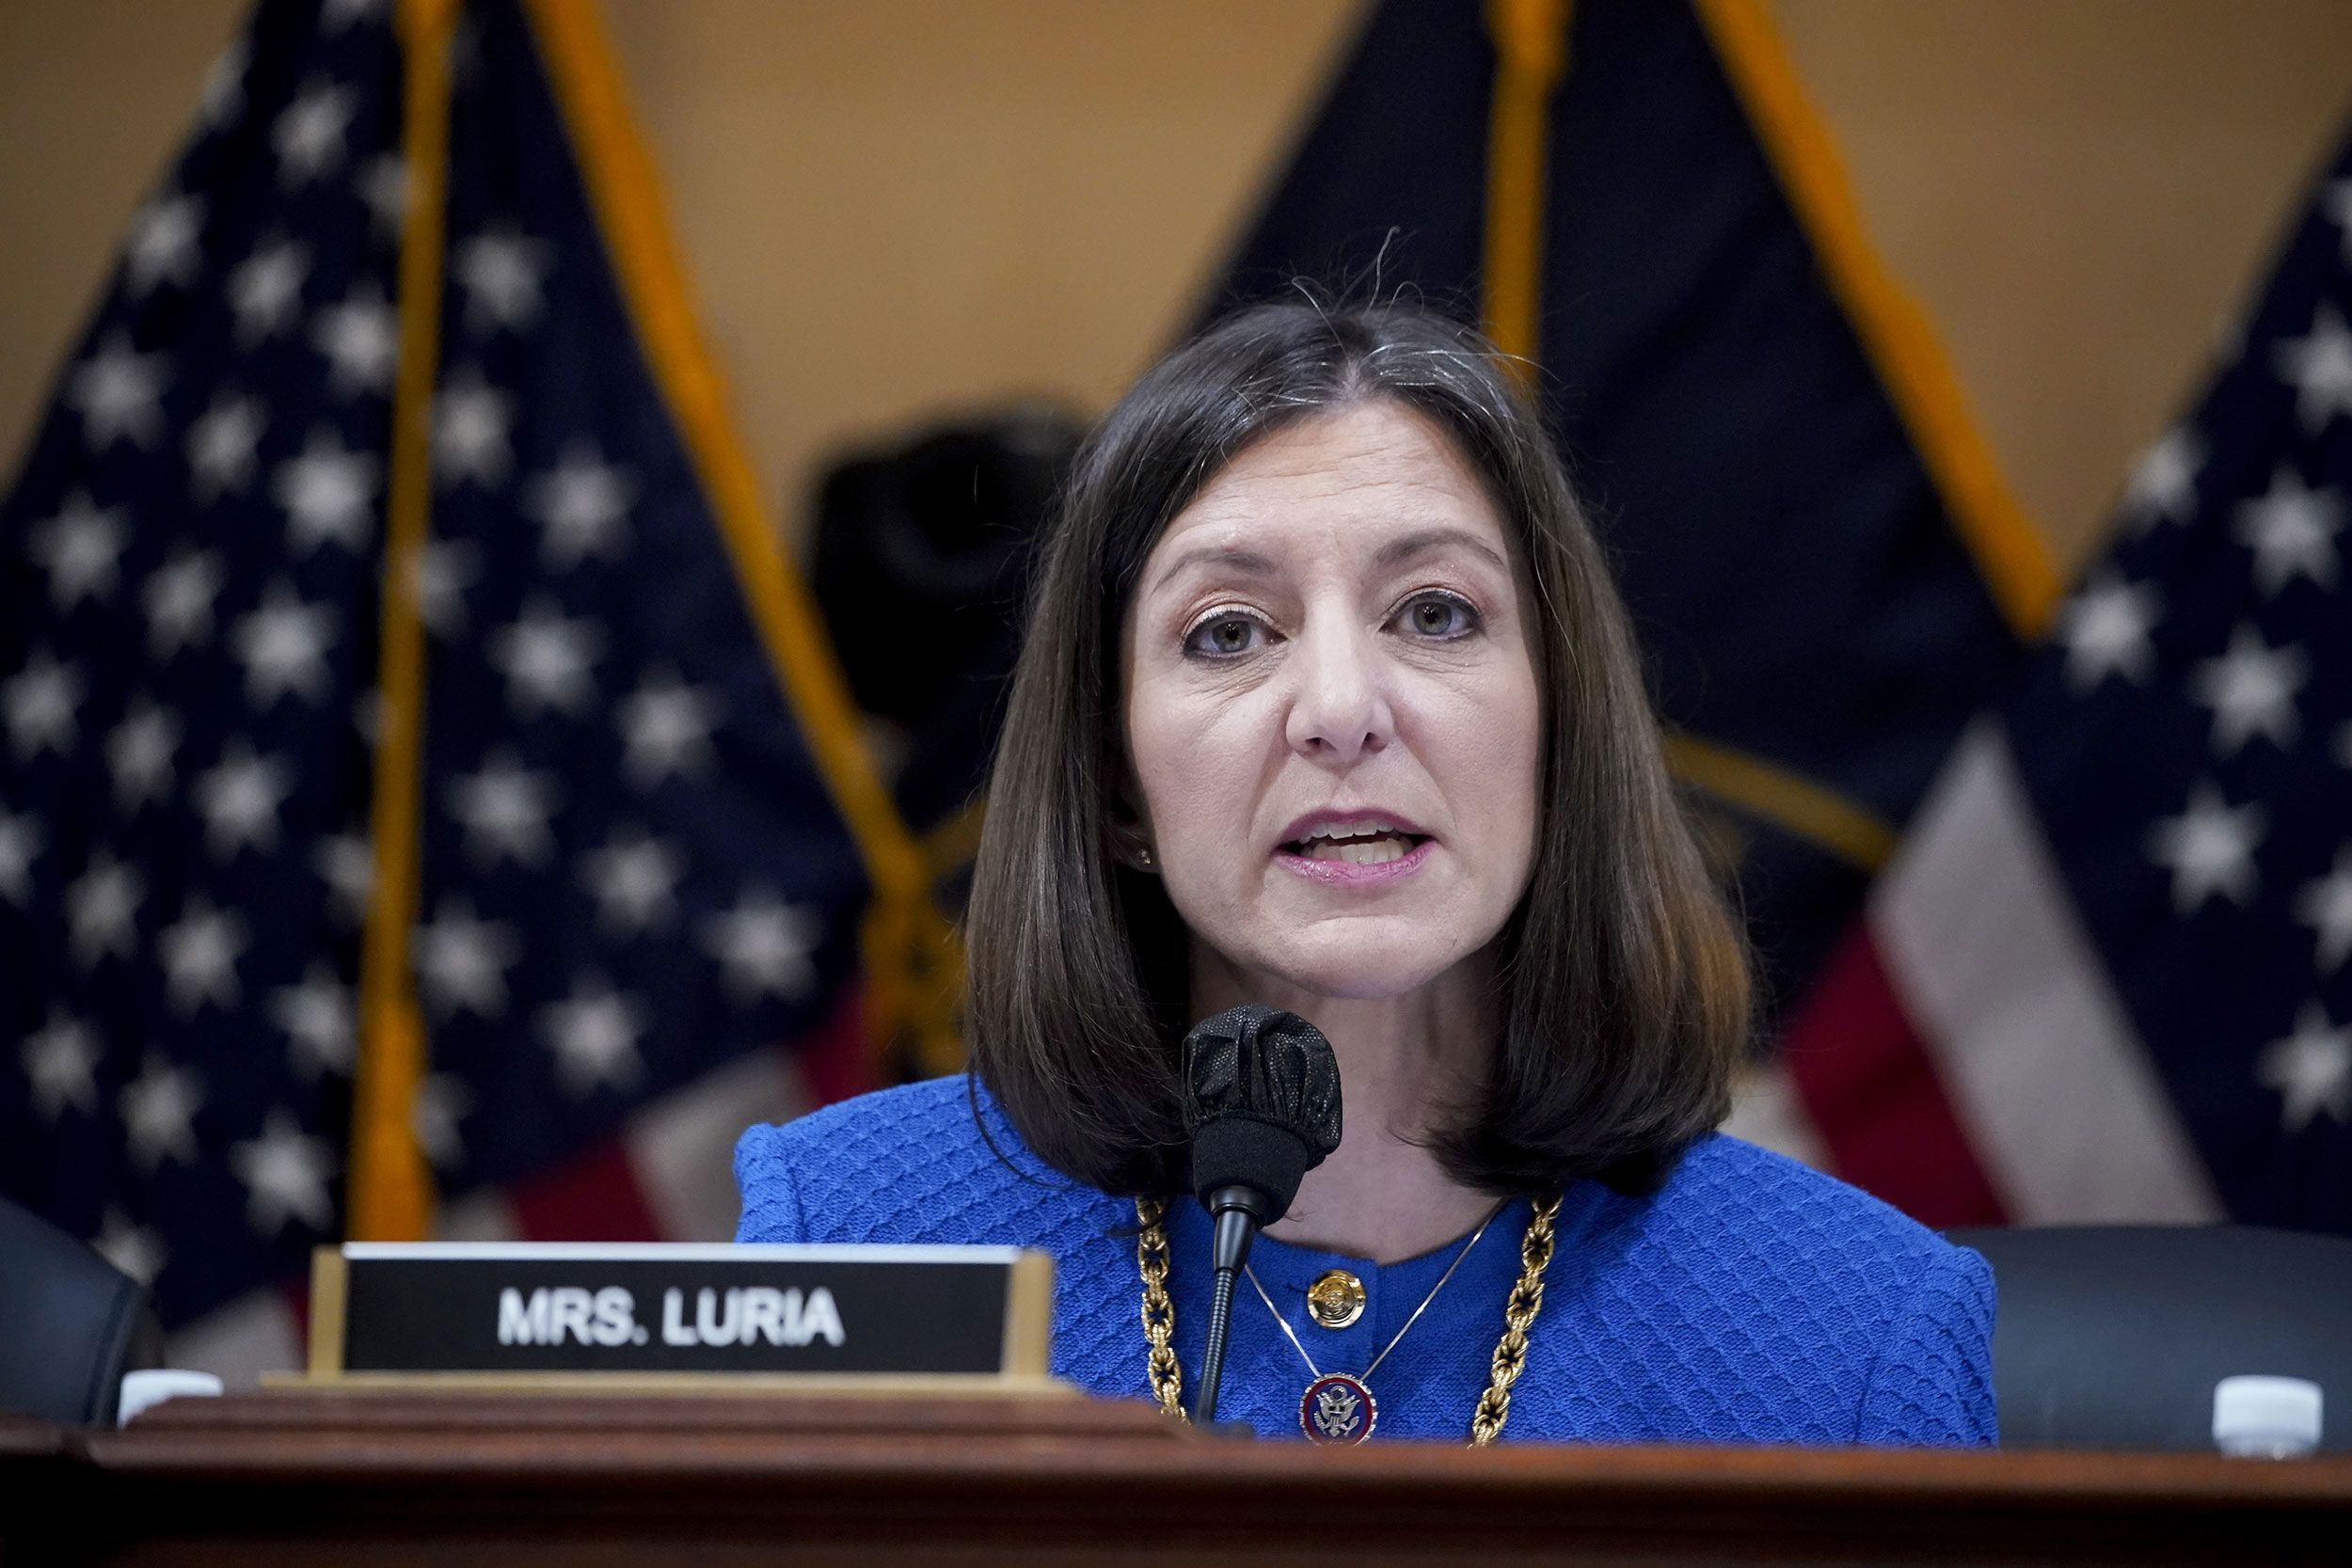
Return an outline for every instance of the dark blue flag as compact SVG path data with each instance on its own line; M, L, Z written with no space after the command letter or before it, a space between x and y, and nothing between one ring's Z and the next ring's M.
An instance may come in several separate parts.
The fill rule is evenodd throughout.
M1291 289L1302 277L1333 293L1401 293L1476 320L1492 313L1505 261L1493 251L1516 92L1537 112L1531 201L1534 319L1528 342L1542 403L1613 556L1679 772L1715 808L1716 844L1735 864L1773 1002L1801 994L1966 720L2002 686L2056 594L2046 559L2000 494L1918 323L1873 265L1756 8L1742 0L1581 0L1569 7L1390 0L1377 8L1211 300L1211 309ZM1511 87L1513 31L1547 24L1559 27L1557 81Z

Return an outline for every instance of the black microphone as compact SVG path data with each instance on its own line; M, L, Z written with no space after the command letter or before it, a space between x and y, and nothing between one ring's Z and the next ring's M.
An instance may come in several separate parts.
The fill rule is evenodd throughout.
M1185 1124L1192 1140L1191 1169L1196 1194L1214 1220L1214 1295L1194 1417L1197 1425L1214 1422L1235 1284L1256 1232L1285 1214L1304 1176L1338 1147L1343 1128L1337 1060L1326 1037L1297 1015L1250 1003L1198 1023L1183 1044L1183 1066L1187 1090Z

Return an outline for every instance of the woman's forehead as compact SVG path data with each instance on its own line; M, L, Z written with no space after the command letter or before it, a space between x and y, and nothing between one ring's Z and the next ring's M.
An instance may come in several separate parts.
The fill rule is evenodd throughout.
M1509 555L1506 534L1481 482L1450 438L1427 417L1394 402L1375 400L1292 422L1255 442L1211 480L1163 532L1146 563L1146 587L1189 565L1210 561L1242 566L1287 564L1303 552L1315 557L1335 551L1371 561L1455 545L1480 546L1500 563Z

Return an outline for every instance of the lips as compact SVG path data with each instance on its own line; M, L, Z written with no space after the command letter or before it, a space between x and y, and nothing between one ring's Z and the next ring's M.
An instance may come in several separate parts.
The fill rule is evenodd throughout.
M1319 858L1280 848L1271 857L1274 864L1312 883L1330 889L1369 890L1380 888L1414 875L1427 863L1434 851L1435 841L1423 838L1401 855L1386 859L1369 859L1361 863L1339 858Z
M1277 858L1295 868L1329 872L1350 880L1394 867L1401 871L1419 863L1431 836L1402 814L1371 809L1314 812L1293 822L1278 847Z

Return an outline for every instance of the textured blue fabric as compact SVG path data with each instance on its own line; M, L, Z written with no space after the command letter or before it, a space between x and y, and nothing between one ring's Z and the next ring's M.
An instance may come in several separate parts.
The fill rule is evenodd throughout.
M1556 1224L1558 1243L1504 1436L1515 1441L1982 1445L1996 1437L1989 1356L1994 1290L1986 1263L1856 1190L1770 1152L1716 1133L1696 1144L1656 1196L1631 1199L1587 1180L1566 1193ZM977 1122L962 1076L877 1093L743 1134L735 1162L744 1204L739 1241L1021 1244L1050 1252L1057 1263L1052 1363L1056 1374L1103 1396L1148 1398L1132 1203L1072 1182L1028 1152L984 1092ZM1369 1382L1378 1408L1376 1436L1463 1440L1487 1373L1530 1210L1516 1200L1498 1216L1451 1281ZM1463 1243L1386 1266L1260 1238L1251 1267L1321 1370L1358 1372L1406 1322ZM1297 1403L1311 1374L1246 1280L1237 1295L1219 1412L1269 1436L1300 1437ZM1210 1296L1209 1223L1196 1203L1170 1205L1170 1290L1189 1404ZM1370 1297L1359 1322L1337 1333L1311 1324L1303 1305L1308 1285L1333 1266L1356 1273Z

